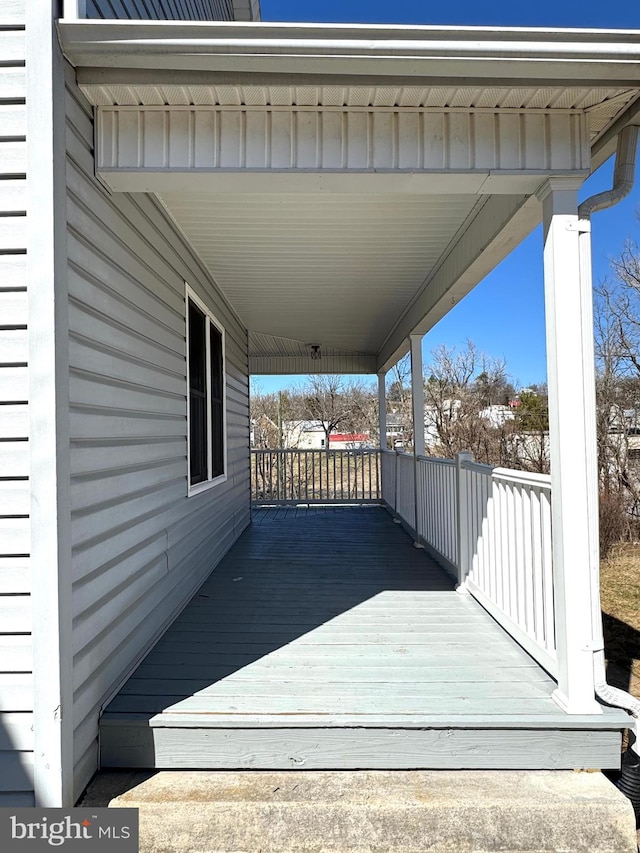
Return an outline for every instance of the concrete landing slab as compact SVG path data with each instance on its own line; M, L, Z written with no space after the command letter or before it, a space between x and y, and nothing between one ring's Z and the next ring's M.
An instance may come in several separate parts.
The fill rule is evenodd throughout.
M163 771L154 774L100 773L89 788L82 804L137 808L140 812L141 853L371 853L552 853L637 853L635 823L632 806L601 773L562 771L306 771L275 772Z

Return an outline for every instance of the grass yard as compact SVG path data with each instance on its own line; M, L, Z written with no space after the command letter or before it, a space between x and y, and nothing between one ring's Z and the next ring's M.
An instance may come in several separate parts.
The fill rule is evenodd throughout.
M601 564L601 593L604 625L606 658L608 662L607 673L609 684L627 690L640 699L640 544L622 544L614 547L607 558Z

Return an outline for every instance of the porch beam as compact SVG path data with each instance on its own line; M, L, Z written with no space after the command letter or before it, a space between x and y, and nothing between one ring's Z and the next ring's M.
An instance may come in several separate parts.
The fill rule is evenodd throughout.
M96 172L115 190L141 190L130 181L135 173L153 175L152 191L169 191L162 176L179 175L181 183L190 174L201 184L217 173L277 172L280 180L282 173L393 173L466 176L458 192L487 194L533 192L547 175L589 169L590 153L585 115L580 110L552 110L392 108L385 107L245 106L104 106L97 109Z
M321 354L320 358L312 358L308 355L249 355L249 373L253 375L340 374L376 374L376 356L357 353L353 354L346 353L337 355L327 354Z
M580 181L552 179L542 187L539 197L543 204L544 246L544 274L549 400L552 500L554 591L556 604L556 634L558 665L558 688L553 695L556 702L569 713L601 713L602 709L595 699L594 686L591 605L591 572L598 571L597 558L591 546L590 530L598 524L597 507L589 497L597 491L597 451L595 417L595 378L592 311L592 288L590 270L581 265L577 197Z

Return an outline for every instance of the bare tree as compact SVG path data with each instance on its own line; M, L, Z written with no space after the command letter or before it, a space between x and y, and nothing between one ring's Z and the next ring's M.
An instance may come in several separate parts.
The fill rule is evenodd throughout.
M549 473L550 465L548 398L546 385L539 384L531 388L520 392L517 396L517 403L513 420L505 424L503 440L505 444L502 463L514 468L522 468L540 473Z
M505 360L496 359L481 353L473 342L467 341L463 349L441 345L432 351L425 378L425 426L435 453L451 458L462 450L470 450L479 461L495 464L503 463L501 451L506 445L501 440L501 424L495 420L498 413L486 411L489 407L506 403L512 388L507 378Z
M612 276L596 287L594 301L597 409L598 459L599 466L601 541L604 550L614 541L638 526L640 519L640 382L640 246L629 239L619 255L611 261Z
M375 432L377 404L373 389L358 380L348 379L343 376L318 374L308 376L305 384L297 389L301 414L306 418L320 422L325 433L325 447L329 448L329 435L339 429L345 432Z
M410 358L408 354L402 358L389 370L386 385L386 396L388 415L392 415L395 428L401 437L402 445L408 448L413 446L412 390L411 385L411 363ZM380 446L386 446L382 441ZM388 423L392 419L388 418Z
M596 287L594 300L597 410L598 458L600 485L600 513L601 539L604 547L637 526L640 519L640 463L638 458L640 438L639 418L640 406L640 248L629 240L619 256L610 263L614 275Z

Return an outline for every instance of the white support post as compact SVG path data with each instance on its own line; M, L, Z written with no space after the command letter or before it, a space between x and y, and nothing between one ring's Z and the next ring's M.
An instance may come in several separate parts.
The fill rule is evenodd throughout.
M469 452L459 452L455 458L457 526L456 531L458 583L457 592L467 592L466 581L469 571L470 558L468 546L468 493L467 484L468 480L464 467L464 463L473 461L473 454Z
M577 192L580 182L573 178L550 178L537 195L543 203L544 239L544 267L551 459L554 587L556 607L556 633L558 664L558 687L553 696L558 705L568 712L576 714L601 713L601 708L595 699L593 661L590 580L593 558L590 530L597 524L597 508L591 498L597 488L597 453L595 419L595 377L592 317L592 292L590 270L580 265L579 224L577 209Z
M410 335L412 398L414 462L414 521L413 528L420 536L418 503L419 499L418 476L418 457L425 455L424 400L424 388L422 354L422 335Z
M378 398L379 420L379 441L381 450L387 450L387 435L386 391L386 373L381 371L378 375Z
M424 407L424 394L422 352L422 335L410 335L411 359L412 400L414 457L422 456L425 452Z

